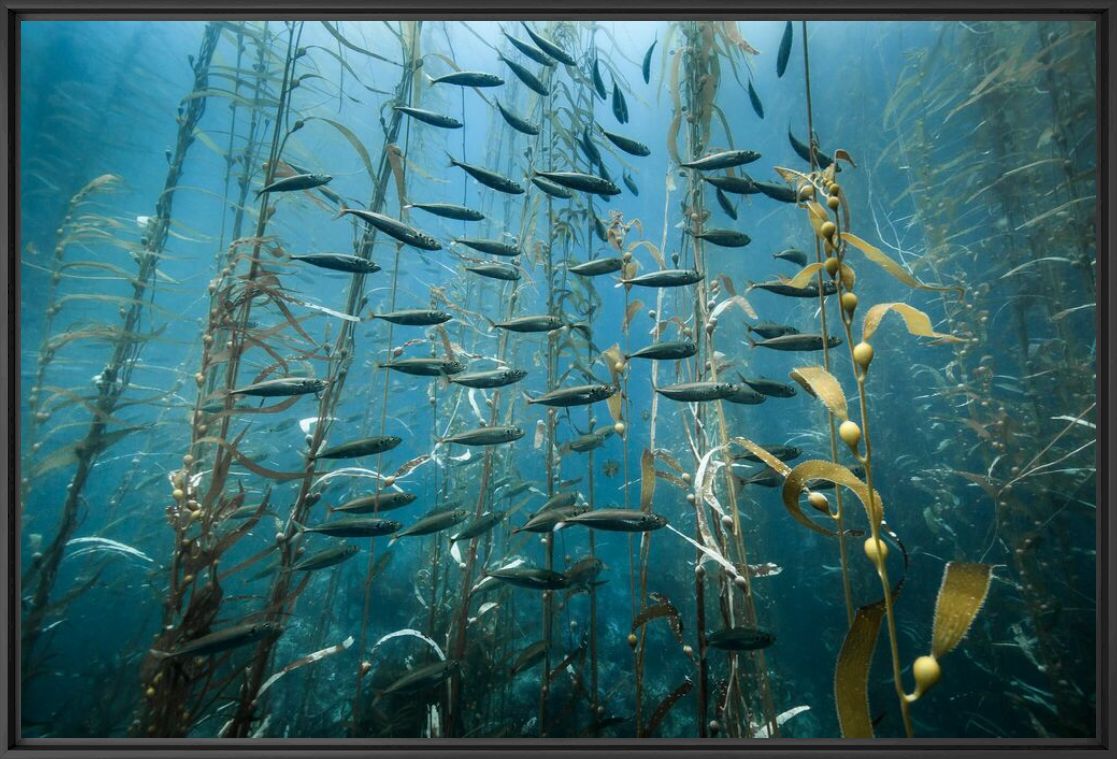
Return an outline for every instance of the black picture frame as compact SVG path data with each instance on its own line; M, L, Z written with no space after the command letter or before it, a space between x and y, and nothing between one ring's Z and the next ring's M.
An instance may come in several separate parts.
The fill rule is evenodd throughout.
M949 755L958 759L986 759L1012 752L1014 756L1114 756L1112 696L1117 679L1111 648L1117 624L1112 548L1117 542L1110 506L1115 504L1110 470L1117 433L1110 422L1111 402L1117 388L1113 347L1117 327L1111 294L1117 291L1112 242L1117 210L1112 193L1117 175L1113 159L1117 142L1113 51L1117 48L1117 0L1078 0L1065 4L1044 0L800 0L784 4L768 0L694 0L683 5L665 0L615 0L604 13L600 3L583 0L332 0L310 4L303 0L1 0L0 50L4 55L0 97L0 167L7 181L0 213L4 252L0 273L0 290L7 301L0 338L5 364L0 376L0 414L8 423L7 434L0 438L0 480L4 485L3 519L0 523L0 585L5 590L0 621L0 678L3 682L0 715L0 759L137 756L163 758L195 756L263 759L267 757L405 757L424 759L454 755L475 756L620 757L659 759L677 755L705 759L739 754L754 759L807 759L813 757ZM1098 440L1097 583L1099 608L1097 632L1098 692L1095 738L1075 740L764 740L684 739L599 740L595 739L185 740L141 739L113 740L27 739L19 738L18 563L17 485L18 481L19 342L18 185L19 22L24 19L210 19L215 17L320 19L393 18L481 19L490 18L654 19L730 17L763 19L1060 18L1092 19L1097 25L1099 268L1098 319L1098 403L1102 425Z

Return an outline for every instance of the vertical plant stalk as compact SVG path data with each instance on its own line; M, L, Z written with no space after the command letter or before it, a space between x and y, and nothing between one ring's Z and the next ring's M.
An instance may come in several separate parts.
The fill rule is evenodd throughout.
M835 488L836 516L842 584L847 618L847 628L852 626L854 617L851 582L848 567L848 553L844 523L844 516L842 488ZM801 21L801 34L803 45L803 51L810 167L813 172L818 166L814 136L809 53L806 20ZM830 356L828 324L822 270L818 274L820 327L823 346L823 361L825 370L830 373ZM833 462L838 463L838 443L834 416L828 407L824 410L827 415L831 458ZM816 262L823 263L821 242L816 234L814 240Z
M174 196L188 150L194 141L194 129L205 111L207 98L198 96L188 99L181 117L176 143L162 192L156 202L155 214L147 229L148 243L138 255L137 274L134 281L132 302L121 317L120 337L115 341L112 354L103 371L93 418L83 439L76 446L77 466L68 486L57 531L53 539L43 552L37 583L21 628L22 643L21 656L24 662L28 662L40 635L66 545L77 526L82 493L104 442L105 429L120 397L128 387L132 369L138 358L143 341L136 338L158 262L166 243L170 226ZM207 90L209 68L220 33L220 24L211 23L206 26L194 68L194 93Z

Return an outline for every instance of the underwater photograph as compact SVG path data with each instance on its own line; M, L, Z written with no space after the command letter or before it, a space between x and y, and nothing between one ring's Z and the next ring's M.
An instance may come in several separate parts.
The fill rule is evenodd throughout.
M1093 739L1098 729L1098 29L1091 19L989 20L22 20L18 30L18 392L15 510L19 734L24 739L707 739L728 748L741 739Z

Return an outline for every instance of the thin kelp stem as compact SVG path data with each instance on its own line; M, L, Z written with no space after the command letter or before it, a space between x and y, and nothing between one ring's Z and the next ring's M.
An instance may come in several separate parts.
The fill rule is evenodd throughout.
M165 247L170 227L175 190L181 177L187 152L195 140L193 130L205 112L207 97L195 97L188 100L179 128L175 147L162 192L157 200L154 217L148 227L146 244L137 253L137 270L133 285L132 303L122 313L118 339L101 375L93 419L84 438L74 448L78 465L70 480L58 527L39 564L38 580L21 627L21 656L26 666L38 640L66 545L77 526L82 495L98 454L109 442L106 429L121 396L128 387L132 369L145 342L137 337L159 259ZM219 25L211 22L205 29L194 68L194 92L204 92L207 87L209 68L220 33Z
M847 619L847 627L853 625L854 611L851 583L848 565L848 554L845 529L842 488L835 488L836 514L842 583ZM801 23L801 32L803 52L808 136L811 170L815 171L818 167L816 145L813 127L813 106L811 94L811 81L809 55L809 41L807 31L807 23L805 19ZM822 269L818 270L817 281L819 300L820 330L822 338L824 369L831 372L828 321ZM826 408L828 425L831 460L838 463L838 443L836 423L833 412ZM814 243L817 263L823 263L822 246L821 240L815 234Z

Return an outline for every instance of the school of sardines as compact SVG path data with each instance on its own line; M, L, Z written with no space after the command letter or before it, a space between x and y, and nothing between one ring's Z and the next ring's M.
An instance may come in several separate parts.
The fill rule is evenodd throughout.
M129 175L102 174L71 197L58 224L23 221L55 256L24 252L25 345L24 390L21 507L23 727L32 737L714 738L1012 735L1055 714L1084 715L1081 652L1057 650L1060 625L1082 638L1088 605L1074 592L1089 565L1092 405L1089 292L1049 276L1091 258L1061 226L1085 229L1088 168L1044 157L1075 142L1037 120L1008 152L977 141L1005 106L1001 88L1041 101L1068 65L1031 34L996 38L1013 60L983 74L978 33L943 21L942 46L973 41L976 57L954 74L969 85L931 89L931 28L897 22L864 49L836 55L858 31L812 22L706 20L653 22L385 21L210 22L178 27L189 51L188 92L120 63L119 103L146 86L177 110L173 140L139 114L128 136L156 158ZM1027 181L1029 208L1001 212L995 202ZM112 62L157 44L159 36L104 48ZM993 682L1013 694L988 715L982 690ZM1065 550L1073 569L1055 579L1050 551ZM141 216L115 207L128 202L156 187ZM29 91L73 92L28 75ZM51 111L28 108L28 135ZM117 109L89 130L115 131ZM1032 172L1056 172L1051 195ZM1080 51L1084 37L1046 42ZM880 93L877 66L898 85ZM1036 686L1032 665L1056 684Z

